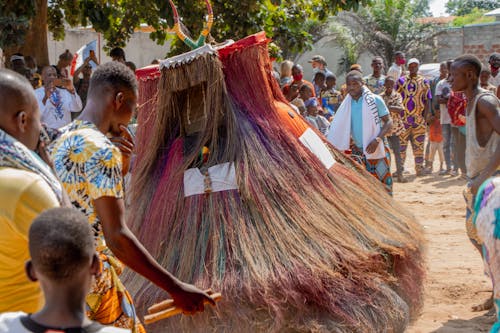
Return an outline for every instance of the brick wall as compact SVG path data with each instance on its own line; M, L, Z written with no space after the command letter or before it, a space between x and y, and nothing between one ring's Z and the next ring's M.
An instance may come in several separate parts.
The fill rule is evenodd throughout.
M493 22L493 23L465 26L461 28L454 28L448 29L438 36L438 60L439 62L454 58L467 53L476 55L482 62L486 63L490 54L494 52L500 52L500 22Z

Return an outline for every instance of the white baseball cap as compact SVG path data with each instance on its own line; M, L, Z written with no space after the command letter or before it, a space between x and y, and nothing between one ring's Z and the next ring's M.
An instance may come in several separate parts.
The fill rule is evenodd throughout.
M416 58L412 58L408 61L408 65L412 64L413 63L417 63L415 64L420 65L420 63L418 59Z
M17 60L21 60L24 61L24 57L19 55L13 55L10 57L10 61L12 62Z

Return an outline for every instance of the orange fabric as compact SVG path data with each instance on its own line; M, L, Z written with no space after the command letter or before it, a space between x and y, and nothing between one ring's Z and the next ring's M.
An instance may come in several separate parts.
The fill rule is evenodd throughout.
M302 135L309 126L306 122L300 115L296 114L294 110L288 105L284 103L279 101L275 101L275 105L279 116L281 120L281 124L289 130L298 138Z
M90 292L87 296L86 300L87 306L87 314L90 319L98 322L104 325L110 325L121 328L129 329L133 333L145 333L145 329L137 318L133 304L132 298L119 279L118 275L121 273L122 269L121 263L116 259L101 252L99 254L101 261L101 275L95 279Z
M442 133L442 128L439 119L435 119L430 126L429 131L429 140L432 142L442 142L443 138Z

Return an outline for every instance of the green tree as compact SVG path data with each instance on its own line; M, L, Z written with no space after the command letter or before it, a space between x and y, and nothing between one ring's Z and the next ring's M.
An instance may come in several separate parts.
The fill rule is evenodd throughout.
M452 15L458 16L462 16L473 13L474 8L485 10L492 10L500 7L500 0L449 0L446 4L446 12Z
M142 22L151 26L156 30L150 37L161 45L167 38L167 28L173 24L171 10L166 0L114 0L110 1L96 0L5 0L0 3L0 28L2 32L0 39L0 46L7 54L20 51L35 56L41 65L48 64L47 40L46 33L48 28L52 32L55 39L63 39L65 26L91 26L98 32L102 33L108 48L125 45L133 32ZM211 35L215 40L220 41L230 38L235 39L263 30L283 49L285 57L309 48L314 41L315 36L329 16L341 10L357 9L361 5L367 5L371 0L298 0L294 1L268 0L248 0L234 1L212 0L215 20ZM178 8L183 24L197 35L201 29L206 11L204 2L200 0L178 1ZM173 51L177 53L185 50L176 41Z
M495 21L495 18L491 16L484 16L485 11L487 10L481 10L477 8L474 8L470 13L465 15L456 17L452 22L452 26L456 27L460 27L471 24L475 24L490 23Z
M431 2L428 0L417 0L413 2L413 13L415 17L431 17L432 15L430 8L429 2Z
M392 0L375 0L370 7L362 8L357 11L342 12L332 20L329 31L339 41L351 40L351 43L343 42L337 43L345 52L343 60L349 59L348 53L352 53L352 43L356 44L359 51L367 51L384 59L386 64L391 64L395 51L402 51L416 57L420 57L433 47L433 38L440 32L430 24L420 24L416 22L416 17L426 13L420 1ZM349 61L355 62L357 58Z

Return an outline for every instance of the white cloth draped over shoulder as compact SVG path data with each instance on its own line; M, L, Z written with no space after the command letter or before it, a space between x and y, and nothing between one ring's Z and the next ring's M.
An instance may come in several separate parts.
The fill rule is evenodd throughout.
M366 152L366 148L379 134L381 126L381 121L374 95L365 87L363 87L362 97L362 104L363 152L367 159L379 159L384 158L386 154L383 141L379 142L377 149L371 154ZM351 107L352 97L348 94L340 106L331 124L327 137L328 141L332 143L333 146L342 151L350 149L351 131Z

